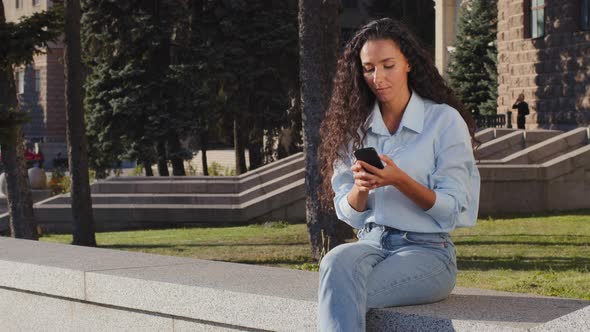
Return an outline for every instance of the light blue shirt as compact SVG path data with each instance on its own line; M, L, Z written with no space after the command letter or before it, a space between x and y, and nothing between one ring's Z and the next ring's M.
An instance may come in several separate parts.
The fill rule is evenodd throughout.
M406 173L415 180L434 191L436 195L435 204L428 210L423 210L392 185L370 190L366 211L358 212L348 204L347 196L354 184L353 174L350 168L355 161L351 141L344 153L345 157L335 163L332 184L335 195L334 203L336 212L339 219L358 229L362 228L365 223L373 222L405 231L420 232L449 232L458 226L472 226L476 223L479 201L480 177L473 155L470 135L466 124L457 110L445 104L436 104L430 100L421 98L417 93L413 92L397 131L391 136L384 122L377 102L367 119L368 131L363 143L365 147L374 147L379 154L387 155Z

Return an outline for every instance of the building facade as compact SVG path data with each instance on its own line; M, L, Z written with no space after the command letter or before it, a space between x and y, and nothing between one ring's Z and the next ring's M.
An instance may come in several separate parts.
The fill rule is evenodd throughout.
M512 110L512 106L519 94L523 93L530 108L530 114L527 118L527 129L537 128L560 129L566 130L576 127L590 125L590 0L498 0L498 37L497 41L498 53L498 113L505 113ZM512 112L512 123L515 123L516 112Z
M31 121L23 126L23 130L26 140L30 143L37 143L44 155L46 161L52 160L58 152L66 156L66 133L65 100L64 92L65 86L63 60L63 44L59 42L50 45L50 49L46 53L34 56L33 63L15 69L15 80L18 96L22 109L30 113ZM7 22L17 22L22 16L29 16L36 12L46 10L52 6L52 0L2 0L4 5Z

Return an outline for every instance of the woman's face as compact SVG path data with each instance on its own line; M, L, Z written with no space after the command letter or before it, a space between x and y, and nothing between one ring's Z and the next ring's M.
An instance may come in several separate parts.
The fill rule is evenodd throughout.
M388 102L400 95L404 95L409 90L407 80L411 68L406 58L394 41L387 39L381 39L377 40L370 40L365 43L360 51L360 57L364 78L370 89L375 95L379 102Z

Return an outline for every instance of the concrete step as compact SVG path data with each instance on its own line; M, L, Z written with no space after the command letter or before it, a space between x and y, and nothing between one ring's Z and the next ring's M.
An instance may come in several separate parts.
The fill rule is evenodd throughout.
M514 132L518 130L514 128L510 129L506 128L487 128L482 130L475 133L475 138L482 144L492 140Z
M530 131L518 130L506 134L498 138L489 141L479 146L474 153L477 160L498 160L520 151L528 147L539 143L563 133L561 131L551 130L532 130Z
M589 143L590 135L588 127L581 127L552 137L514 153L510 154L503 158L496 160L483 160L478 163L482 164L541 164L582 147Z
M168 194L156 193L143 193L139 194L133 193L116 194L108 193L93 193L92 198L93 206L108 204L127 204L131 205L152 204L185 205L190 204L200 205L217 204L239 204L250 200L256 197L278 189L293 182L304 178L305 173L305 169L299 169L295 171L253 187L247 190L235 193L195 193L184 194L172 193ZM48 201L36 206L37 209L50 205L66 205L71 204L71 199L70 195L62 195L52 200Z
M292 172L303 169L304 165L304 160L301 153L288 160L270 164L262 168L238 177L136 177L128 177L112 178L93 184L91 189L93 193L203 193L234 193L247 190L262 183L267 182Z
M304 179L299 179L268 192L238 203L214 204L93 204L93 213L97 231L109 231L158 227L200 226L205 225L212 226L244 224L272 220L287 220L291 222L305 222L305 194ZM41 204L35 206L35 213L37 222L46 232L71 232L72 215L70 204ZM6 229L8 225L8 215L0 216L0 230Z

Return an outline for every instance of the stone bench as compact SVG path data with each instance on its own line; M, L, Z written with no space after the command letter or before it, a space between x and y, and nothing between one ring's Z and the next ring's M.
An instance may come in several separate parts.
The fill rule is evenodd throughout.
M237 330L258 331L314 331L316 324L316 298L318 275L312 272L174 257L10 239L0 237L0 326L3 330L18 331L129 331L233 331ZM433 304L372 310L368 314L368 331L590 331L590 301L585 301L463 288L457 288L447 300Z

